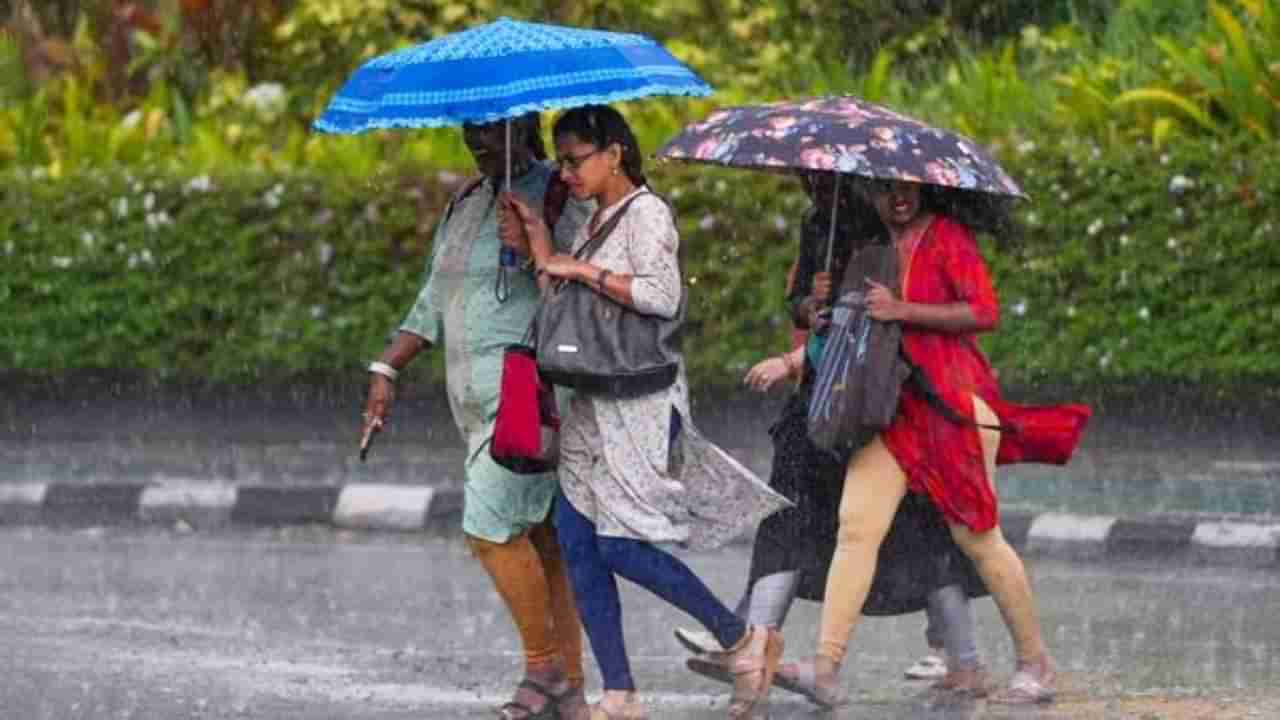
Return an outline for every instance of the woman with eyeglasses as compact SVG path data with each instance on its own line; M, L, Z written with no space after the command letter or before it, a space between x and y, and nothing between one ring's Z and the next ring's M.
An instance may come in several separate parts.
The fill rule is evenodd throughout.
M623 640L618 576L633 581L695 618L728 650L728 665L735 681L728 716L746 718L767 697L783 646L777 630L747 623L724 605L682 561L658 547L657 543L676 543L697 549L719 547L788 503L749 471L702 437L690 419L687 388L682 367L673 385L635 398L576 393L562 415L559 475L562 492L557 498L555 521L584 625L603 678L604 693L589 717L599 720L648 716L637 692ZM588 261L554 251L543 223L527 202L513 197L508 204L521 220L521 237L546 281L578 282L637 312L674 319L685 300L678 257L679 237L670 207L647 187L637 140L621 114L607 106L591 106L567 111L555 123L553 136L562 176L574 198L597 200L599 209L572 244L575 249L620 212L619 220Z
M379 360L371 365L364 428L366 438L381 430L391 413L396 376L412 359L430 347L443 345L446 360L447 390L455 422L466 443L463 530L468 547L489 574L519 634L525 657L525 675L511 699L498 710L505 720L560 717L557 713L584 709L581 632L565 567L549 516L557 487L554 474L516 475L494 462L484 448L497 406L503 346L520 341L536 310L540 294L531 268L500 267L499 194L507 173L507 130L503 122L464 126L463 137L481 175L456 194L436 227L427 279L405 320ZM511 121L511 192L534 205L562 211L554 234L563 247L591 210L576 203L546 202L546 195L554 190L554 174L547 162L536 113Z
M1030 462L1065 464L1080 440L1091 411L1084 405L1024 406L1004 400L991 366L977 345L977 333L994 331L1000 318L996 293L974 237L974 229L1001 231L1008 223L1005 205L984 195L904 181L864 182L862 194L882 221L899 256L901 294L868 280L868 313L877 320L902 323L902 352L917 366L926 381L903 384L896 420L850 459L839 504L837 542L827 579L816 657L795 667L796 681L813 702L828 708L848 702L837 678L851 633L863 612L883 542L898 509L909 493L932 503L942 515L956 544L971 560L992 595L1012 636L1018 663L1009 687L991 697L996 703L1031 704L1051 701L1055 694L1055 667L1044 644L1031 590L1023 564L1001 533L994 476L997 463Z

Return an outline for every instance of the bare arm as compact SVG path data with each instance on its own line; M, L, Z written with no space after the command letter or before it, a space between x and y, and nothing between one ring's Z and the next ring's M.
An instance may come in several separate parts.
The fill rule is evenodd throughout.
M631 275L615 273L590 263L581 261L567 255L550 255L542 266L543 273L542 277L559 277L580 282L587 285L602 294L628 307L634 308L634 300L631 292L633 279Z
M759 362L750 369L744 378L744 383L749 387L759 392L767 391L775 384L781 380L786 379L798 380L801 375L804 363L805 346L799 346L786 353L768 358Z

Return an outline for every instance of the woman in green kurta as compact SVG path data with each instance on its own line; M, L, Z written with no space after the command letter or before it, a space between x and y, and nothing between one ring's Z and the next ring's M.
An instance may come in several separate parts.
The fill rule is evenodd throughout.
M521 341L536 310L540 292L532 272L522 266L499 268L499 193L506 171L504 124L464 126L464 138L483 177L456 195L436 229L427 280L414 305L380 360L372 364L365 418L365 433L380 431L392 405L394 375L424 348L444 345L450 410L467 446L463 523L467 543L491 576L519 631L526 656L526 675L512 700L499 710L505 719L554 718L560 705L567 711L582 700L581 634L576 610L548 513L557 489L555 475L515 475L493 461L485 448L496 412L504 346ZM540 209L554 172L546 165L536 114L512 123L511 191ZM591 209L569 200L554 229L555 238L571 239Z

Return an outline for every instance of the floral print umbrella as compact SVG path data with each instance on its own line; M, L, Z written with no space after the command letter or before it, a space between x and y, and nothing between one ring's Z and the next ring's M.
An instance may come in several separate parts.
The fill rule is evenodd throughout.
M1015 181L975 142L950 131L933 127L888 108L853 97L837 96L768 104L726 108L715 111L704 120L687 126L655 154L660 159L695 162L750 169L785 171L807 170L846 173L874 179L902 180L1021 198L1027 197Z

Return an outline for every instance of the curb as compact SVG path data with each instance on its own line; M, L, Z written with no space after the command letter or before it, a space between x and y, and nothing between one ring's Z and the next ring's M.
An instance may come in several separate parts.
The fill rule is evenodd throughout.
M1033 514L1029 513L1003 512L1001 520L1002 530L1012 545L1030 556L1050 556L1084 560L1155 559L1204 564L1280 568L1280 523L1247 522L1176 517L1148 516L1132 518L1052 512Z
M216 485L194 482L182 484L0 484L0 525L98 526L103 525L169 525L183 523L196 529L228 525L277 526L301 524L325 524L348 529L413 532L458 522L462 511L462 489L415 485L362 484L286 486L248 485ZM1280 567L1280 523L1250 522L1155 516L1132 518L1052 512L1038 513L1003 511L1000 527L1011 544L1030 556L1049 556L1083 560L1148 558L1258 567Z
M0 485L0 525L43 525L80 527L107 525L172 525L183 523L194 528L208 528L226 525L277 526L316 523L351 529L401 531L421 531L462 510L462 490L420 486L369 484L290 486L243 485L237 486L192 482L188 484L109 483L97 484L28 484Z

